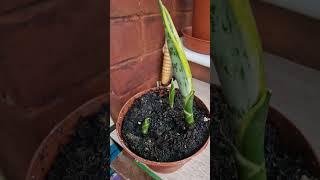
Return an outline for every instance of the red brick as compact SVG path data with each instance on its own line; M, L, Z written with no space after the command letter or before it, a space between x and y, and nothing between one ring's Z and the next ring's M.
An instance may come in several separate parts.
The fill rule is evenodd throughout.
M164 27L162 21L162 19L160 15L153 15L149 16L144 16L142 19L142 29L144 49L146 53L147 52L157 49L162 48L164 41Z
M0 92L3 92L14 101L14 104L27 107L45 104L59 94L67 90L75 84L99 72L105 71L107 55L106 31L108 27L102 23L104 20L102 15L105 11L101 5L105 4L98 1L93 2L83 1L69 1L65 3L57 3L54 7L47 9L41 13L35 13L33 17L29 19L25 19L21 22L17 19L13 18L11 24L9 22L15 13L11 14L7 14L8 23L0 23L0 43L1 55L0 76L5 77L7 84L1 87ZM70 9L75 9L78 11L70 11Z
M193 25L192 24L192 12L177 12L179 13L174 13L172 16L173 21L177 30L180 35L181 35L181 29L185 27Z
M173 6L174 11L192 11L193 9L193 0L172 0Z
M143 14L160 14L160 10L159 8L158 1L156 0L141 0L141 4L140 7ZM162 1L163 3L170 12L172 9L172 0L164 0Z
M139 14L140 9L139 6L139 0L111 0L110 5L110 16L113 17L120 17L134 15Z
M110 64L111 66L115 64L119 63L130 58L136 57L142 54L143 51L141 27L141 21L138 19L119 19L115 20L111 20L110 41L110 60L111 60Z
M131 91L142 84L146 81L153 79L156 81L156 79L160 79L160 73L162 61L161 62L162 56L162 52L163 51L159 50L146 55L140 58L130 60L116 67L111 67L111 89L117 96L121 96Z

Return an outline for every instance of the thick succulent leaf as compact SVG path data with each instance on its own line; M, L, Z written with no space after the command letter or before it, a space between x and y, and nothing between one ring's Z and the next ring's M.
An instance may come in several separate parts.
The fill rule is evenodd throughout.
M241 169L240 178L246 180L266 180L266 174L265 163L263 163L260 165L254 163L250 161L243 156L242 156L240 152L236 152L236 158L239 164L239 168Z
M236 143L239 151L243 157L244 157L249 161L255 164L260 167L260 171L248 170L247 166L240 163L240 171L239 171L241 179L252 180L265 180L265 166L264 149L265 127L266 122L268 113L270 97L271 97L271 91L266 91L262 97L256 105L252 108L246 114L241 121L241 123L238 129L237 139Z
M193 89L192 82L192 77L190 68L185 54L183 48L182 44L174 25L170 16L167 10L160 0L159 1L159 3L163 20L165 28L165 32L166 36L167 44L172 62L174 75L178 83L181 94L185 97L187 97Z
M263 62L261 45L254 18L252 14L249 0L214 0L212 8L211 28L212 32L211 41L211 51L213 59L223 90L224 96L234 111L235 126L237 131L236 144L237 151L236 155L239 166L239 174L241 180L266 180L266 176L264 154L264 143L265 127L271 94L266 88L265 81L265 75Z
M247 112L260 98L265 91L265 76L262 58L262 51L258 34L256 28L254 18L252 14L249 0L215 0L212 8L213 12L212 17L212 49L213 60L217 70L225 96L229 104L241 114Z
M193 91L187 96L184 106L184 112L186 120L186 122L190 125L194 123L193 108L194 95L194 91Z

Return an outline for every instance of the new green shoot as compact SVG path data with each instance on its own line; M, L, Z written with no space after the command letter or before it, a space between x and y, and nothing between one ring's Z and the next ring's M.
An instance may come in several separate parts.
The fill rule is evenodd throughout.
M174 82L172 78L171 83L169 98L170 107L173 108L174 104L175 92Z
M148 133L150 125L150 118L147 118L143 121L142 126L142 133L146 135Z

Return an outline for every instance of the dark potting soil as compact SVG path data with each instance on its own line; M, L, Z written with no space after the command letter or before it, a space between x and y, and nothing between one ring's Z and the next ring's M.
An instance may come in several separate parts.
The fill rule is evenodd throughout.
M213 86L211 89L211 108L212 122L210 130L211 136L211 154L210 158L211 164L211 179L216 180L238 180L237 171L237 167L230 142L234 142L234 131L232 128L232 120L230 116L231 112L228 106L224 100L220 88ZM302 176L307 177L311 180L320 180L312 176L311 172L304 165L304 160L303 153L293 155L280 146L279 130L273 127L268 122L266 126L265 145L265 150L266 164L268 180L301 180Z
M195 123L192 127L188 127L184 119L182 96L179 91L176 91L175 101L173 110L169 105L168 92L169 91L163 90L162 93L156 92L150 92L144 95L135 101L125 117L122 128L122 136L129 149L141 157L150 160L160 162L169 162L181 160L192 155L200 149L206 142L209 136L209 118L205 111L195 103L193 108ZM144 135L141 131L142 122L143 122L145 118L150 118L150 125L148 134Z
M61 147L60 153L58 155L47 176L47 180L104 180L109 177L109 173L108 164L109 160L107 154L107 146L109 146L109 124L106 117L107 110L107 106L103 104L103 106L99 112L79 120L79 123L76 131L70 143L65 145Z

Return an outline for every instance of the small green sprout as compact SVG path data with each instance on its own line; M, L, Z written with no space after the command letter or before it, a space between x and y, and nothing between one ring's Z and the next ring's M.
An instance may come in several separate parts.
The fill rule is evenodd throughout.
M150 124L150 118L146 118L143 122L142 127L142 133L146 135L148 132Z
M175 91L174 82L172 78L171 83L169 98L170 107L173 108L175 95Z

